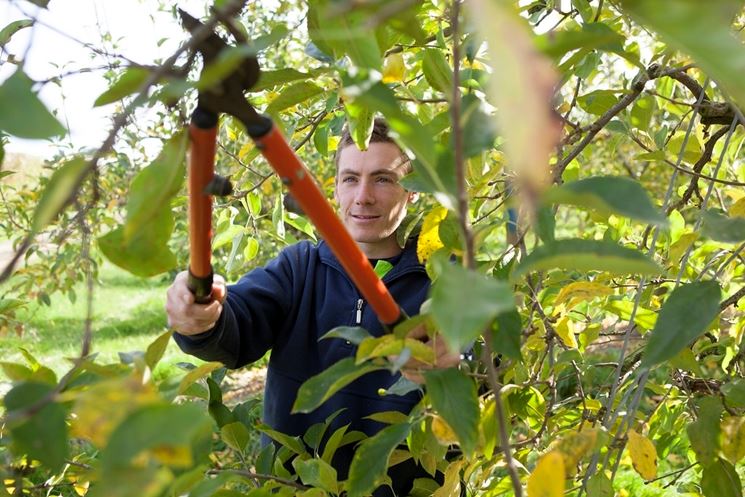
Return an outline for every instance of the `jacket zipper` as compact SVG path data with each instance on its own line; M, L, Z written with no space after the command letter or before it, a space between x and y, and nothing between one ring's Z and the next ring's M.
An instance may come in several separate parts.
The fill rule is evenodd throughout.
M356 307L356 324L361 324L362 316L362 309L364 302L364 300L360 298L357 302Z

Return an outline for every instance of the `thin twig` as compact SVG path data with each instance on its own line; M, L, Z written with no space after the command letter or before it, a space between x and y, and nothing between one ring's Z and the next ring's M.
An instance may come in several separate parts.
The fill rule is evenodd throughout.
M310 488L295 481L271 475L256 473L248 471L235 469L214 469L207 472L208 475L217 475L221 473L228 473L237 475L252 479L268 481L273 481L299 489L306 490Z

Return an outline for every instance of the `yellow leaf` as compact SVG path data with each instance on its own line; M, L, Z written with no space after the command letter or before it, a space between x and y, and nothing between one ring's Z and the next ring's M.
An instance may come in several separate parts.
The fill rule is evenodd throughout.
M163 445L152 448L150 452L155 460L162 464L175 467L180 467L184 468L192 466L193 462L191 450L188 446L177 446Z
M657 455L655 447L649 439L633 430L628 431L628 443L629 453L634 468L640 476L646 480L650 480L656 477L657 473Z
M564 461L561 455L555 451L551 451L540 458L534 470L529 477L527 483L527 497L563 497L565 486L565 474Z
M555 331L565 345L572 348L577 348L578 344L575 335L574 326L574 322L572 321L566 316L561 317L554 327Z
M254 144L252 140L248 140L240 149L238 153L238 155L239 159L243 160L250 151L254 148Z
M451 427L439 416L434 416L432 422L431 429L436 439L443 445L450 445L458 443L458 439Z
M273 191L274 189L274 185L272 180L267 180L262 183L261 189L262 191L265 195L269 195L274 192Z
M447 216L447 208L440 206L436 206L424 217L422 229L418 239L417 250L417 255L420 262L425 263L434 251L444 246L439 236L439 227L441 223Z
M388 55L385 59L383 70L383 82L388 83L399 82L403 81L405 72L405 65L402 53L399 52Z
M460 471L462 467L467 461L463 459L459 460L451 463L450 464L445 471L444 482L442 486L436 490L432 497L441 497L460 496Z
M180 395L184 393L188 388L190 386L198 380L206 376L215 370L224 366L218 362L209 362L199 366L196 368L189 371L182 379L179 385L178 394Z
M745 217L745 197L742 197L733 204L729 209L729 213L730 217Z
M150 383L143 383L137 375L125 378L105 381L92 386L78 397L73 410L74 415L71 422L71 432L74 437L87 439L100 448L105 446L112 431L129 413L142 406L161 401L160 397Z
M559 441L552 448L560 453L563 458L565 468L568 473L573 473L577 465L582 458L595 447L598 435L598 430L594 428L590 428L579 432L573 432L565 436Z
M668 258L671 263L677 263L686 251L699 237L699 233L683 233L677 241L671 244L669 251Z
M84 481L86 482L75 482L73 486L73 488L75 492L78 496L83 497L88 491L90 483L89 481Z
M565 286L560 291L555 301L555 305L571 301L570 308L578 302L591 300L596 297L606 296L612 294L614 290L603 284L595 282L579 281Z
M729 417L721 420L721 446L723 455L733 464L737 464L745 455L745 417Z

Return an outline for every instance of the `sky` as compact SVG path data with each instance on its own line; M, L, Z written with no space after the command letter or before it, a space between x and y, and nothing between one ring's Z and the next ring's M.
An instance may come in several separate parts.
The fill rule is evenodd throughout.
M110 52L122 55L140 64L152 64L157 59L164 59L171 55L186 38L186 34L168 12L158 12L153 0L50 0L48 10L39 8L29 2L14 0L0 0L0 29L13 21L32 18L39 20L34 27L21 30L14 35L5 49L20 59L27 52L23 69L33 80L38 81L82 68L104 66L109 58L106 54L96 55L81 43L89 43L97 47L105 46ZM107 135L113 110L111 105L93 109L93 102L106 88L106 82L99 72L77 74L63 78L61 86L45 84L38 95L50 110L59 110L58 118L71 131L62 141L76 148L97 148ZM31 154L45 158L53 155L54 147L50 142L41 140L21 140L12 137L6 151ZM199 18L204 12L205 1L196 0L179 0L178 5ZM0 64L0 81L4 81L17 67L12 64ZM111 32L111 42L102 43L102 33Z

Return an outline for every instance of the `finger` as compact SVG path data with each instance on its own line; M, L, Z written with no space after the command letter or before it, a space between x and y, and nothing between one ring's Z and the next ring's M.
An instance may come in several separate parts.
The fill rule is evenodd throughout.
M227 290L224 278L219 275L215 275L213 280L212 291L211 295L213 299L222 303L224 301L227 294Z
M402 376L411 381L420 385L425 383L425 379L423 375L418 372L411 370L401 370Z
M426 327L423 323L414 327L407 335L408 338L421 339L427 337L427 331Z

